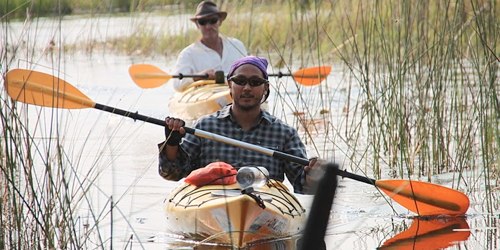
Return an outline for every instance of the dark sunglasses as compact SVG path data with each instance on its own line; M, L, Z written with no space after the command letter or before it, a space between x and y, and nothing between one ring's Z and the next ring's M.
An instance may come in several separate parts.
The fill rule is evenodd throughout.
M241 86L245 86L247 83L252 87L256 87L269 82L268 81L268 80L261 78L258 77L248 78L238 76L234 76L232 77L231 77L227 80L231 81L236 84Z
M207 24L211 24L211 25L215 24L220 20L217 18L212 18L210 19L198 19L197 22L199 25L203 26Z

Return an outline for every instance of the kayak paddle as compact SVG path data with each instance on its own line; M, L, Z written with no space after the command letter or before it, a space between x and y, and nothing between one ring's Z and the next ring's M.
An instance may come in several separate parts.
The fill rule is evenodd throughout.
M411 226L404 231L396 235L392 238L384 242L383 245L377 248L378 250L395 249L401 250L428 249L444 249L467 240L471 234L471 231L464 216L456 216L452 217L426 218L414 217Z
M17 101L40 106L71 109L93 108L158 125L165 126L164 120L157 119L120 109L96 103L90 99L70 84L59 78L48 74L31 70L15 69L7 73L5 82L7 91L10 97ZM404 207L420 215L437 215L441 214L454 215L464 215L469 206L469 200L467 196L459 191L438 185L414 180L376 180L344 171L338 170L337 174L341 176L373 185L379 188ZM280 159L304 165L309 165L309 160L284 153L201 130L185 127L186 132L202 138L220 142L257 152Z
M181 79L187 77L191 77L208 78L208 75L186 75L182 74L176 75L171 75L163 71L159 68L153 65L147 64L134 64L129 67L129 73L134 82L141 88L153 88L160 87L172 78L177 78ZM268 75L271 77L276 77L280 78L286 76L291 76L300 84L306 86L311 86L319 84L322 81L331 73L331 66L320 66L301 69L293 73L294 74L280 72L276 74L272 73Z

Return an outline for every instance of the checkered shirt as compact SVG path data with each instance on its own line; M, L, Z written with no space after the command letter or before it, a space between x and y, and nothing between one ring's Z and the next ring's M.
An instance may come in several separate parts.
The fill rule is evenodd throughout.
M178 180L185 177L192 171L216 161L222 161L230 164L237 169L244 166L263 166L267 168L272 179L283 181L285 175L292 184L296 193L303 193L303 187L305 180L304 166L279 159L256 152L223 143L201 138L191 134L186 134L181 143L178 158L174 161L169 161L161 149L159 156L159 174L167 180ZM261 118L259 124L248 131L244 131L231 116L230 104L215 113L200 119L196 122L194 128L274 150L306 159L305 146L301 141L296 130L265 111L261 111ZM164 143L159 143L160 150Z

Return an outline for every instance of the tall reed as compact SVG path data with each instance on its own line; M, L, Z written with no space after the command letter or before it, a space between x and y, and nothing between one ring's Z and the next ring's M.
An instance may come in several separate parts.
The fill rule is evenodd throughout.
M60 134L60 128L58 124L62 121L55 110L53 119L47 121L41 110L31 110L24 105L18 105L2 94L0 105L0 112L2 131L0 147L0 155L2 159L0 181L1 190L0 209L2 215L0 221L1 231L0 243L10 249L46 248L51 249L81 249L88 245L90 233L100 232L90 227L99 227L100 216L91 210L88 218L83 218L80 209L88 206L91 198L87 197L89 188L95 175L91 172L83 175L71 157ZM92 238L92 244L104 245L102 237ZM38 120L33 121L27 117L39 116Z
M436 2L408 1L392 3L382 2L360 2L352 9L348 9L337 22L343 32L340 36L345 40L352 39L337 54L348 69L348 74L353 81L349 83L349 90L360 88L361 92L351 92L349 96L358 95L355 103L349 104L347 118L358 116L357 125L345 120L346 135L342 140L354 143L346 145L354 151L368 152L372 159L364 159L364 153L350 156L353 168L357 168L357 163L364 161L371 166L371 171L379 178L385 175L382 171L388 168L401 178L417 178L425 175L428 181L433 181L433 174L454 172L454 188L469 191L486 188L485 196L481 198L487 200L486 210L492 212L499 207L498 194L490 189L497 186L500 172L498 156L500 152L499 145L500 132L498 124L500 105L498 101L500 86L498 79L499 63L498 53L500 49L495 41L499 40L498 24L499 5L494 1L440 1ZM358 136L366 133L366 142L361 143L357 141ZM339 43L332 35L328 35L333 46ZM482 179L482 188L475 185Z

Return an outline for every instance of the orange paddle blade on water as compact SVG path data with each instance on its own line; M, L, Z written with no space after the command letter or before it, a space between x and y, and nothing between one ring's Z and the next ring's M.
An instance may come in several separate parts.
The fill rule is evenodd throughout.
M15 69L8 72L6 76L5 85L8 93L14 100L30 104L49 107L72 109L79 109L92 107L96 104L77 89L63 80L51 75L36 71L21 69Z
M425 219L415 218L411 226L406 230L400 233L388 240L378 249L382 249L386 250L391 249L405 250L422 249L443 249L454 245L458 242L464 241L468 239L470 235L470 229L464 217L444 217L440 218L427 218Z
M431 183L417 181L399 180L377 180L374 185L378 187L391 198L409 210L421 216L445 214L450 215L464 215L469 206L469 199L465 194L449 188Z
M154 88L159 87L172 78L172 76L166 73L159 68L153 65L147 64L134 64L129 67L129 73L134 82L141 88Z
M307 86L311 86L319 84L322 81L330 74L331 70L331 66L317 66L319 67L314 67L302 69L297 71L293 73L293 77L296 81L302 85Z

